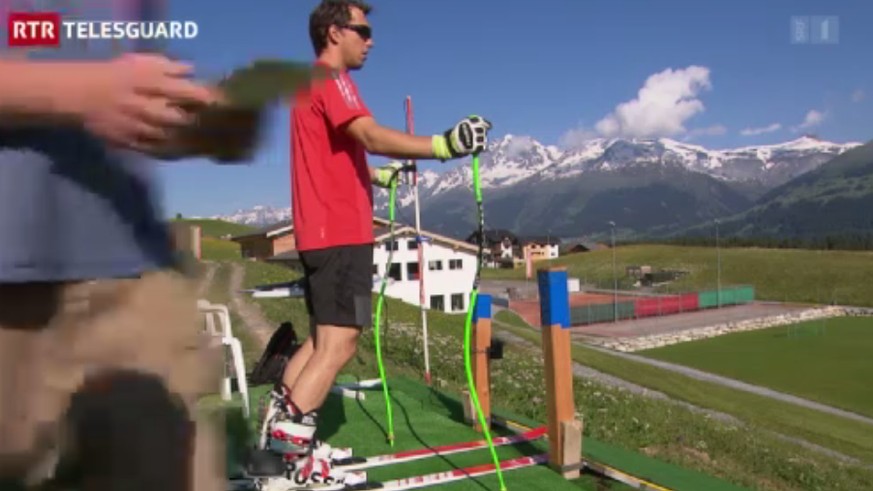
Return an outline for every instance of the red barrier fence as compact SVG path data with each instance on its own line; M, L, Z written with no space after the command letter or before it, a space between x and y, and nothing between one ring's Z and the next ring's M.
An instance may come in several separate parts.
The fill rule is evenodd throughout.
M659 297L652 297L639 299L635 301L635 316L638 318L656 316L668 315L698 310L699 306L698 297L698 293L685 293L687 294Z

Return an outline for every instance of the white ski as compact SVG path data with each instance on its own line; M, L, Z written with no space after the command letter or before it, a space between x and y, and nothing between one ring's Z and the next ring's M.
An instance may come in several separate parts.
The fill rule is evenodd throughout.
M423 475L387 481L374 481L344 487L342 491L402 491L422 488L435 485L496 473L497 468L494 464L490 463ZM548 454L539 454L539 455L520 457L499 462L501 471L507 471L542 464L548 461Z
M368 469L382 466L408 462L438 456L443 456L467 452L489 447L486 439L467 442L450 444L429 448L424 448L368 457L352 457L340 460L336 460L332 463L337 467L347 471L351 470ZM491 440L494 446L502 446L531 441L544 437L547 433L547 428L543 426L518 434L494 438Z

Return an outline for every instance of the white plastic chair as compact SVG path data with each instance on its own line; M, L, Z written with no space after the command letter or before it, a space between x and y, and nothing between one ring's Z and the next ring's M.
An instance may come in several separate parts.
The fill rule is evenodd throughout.
M229 311L225 305L211 303L207 300L201 298L198 302L198 310L205 315L205 331L208 335L220 340L223 346L229 346L233 371L232 375L225 365L225 371L221 391L222 399L226 401L231 400L231 376L235 377L237 381L237 386L243 400L245 417L250 417L250 403L246 375L246 371L241 342L233 335ZM220 330L216 327L215 318L217 318Z

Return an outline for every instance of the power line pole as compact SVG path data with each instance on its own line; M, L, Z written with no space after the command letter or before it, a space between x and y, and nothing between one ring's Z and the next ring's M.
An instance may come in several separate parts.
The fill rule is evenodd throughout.
M425 291L424 272L426 267L425 260L424 244L421 227L421 216L418 189L418 173L417 168L413 171L412 183L414 202L416 236L419 267L419 299L420 315L423 339L423 350L425 369L424 377L426 384L431 385L431 380L427 315L425 305L426 295ZM412 101L411 96L407 96L405 102L406 124L406 132L410 134L414 134L414 121ZM409 165L416 166L416 160L408 160Z
M614 322L617 322L618 317L617 308L617 280L616 261L615 238L615 222L611 221L609 223L611 227L611 242L613 261L613 265L614 301L613 300L614 308Z
M716 243L717 257L717 300L718 308L722 307L721 306L721 259L720 255L719 232L719 219L716 218L715 221Z

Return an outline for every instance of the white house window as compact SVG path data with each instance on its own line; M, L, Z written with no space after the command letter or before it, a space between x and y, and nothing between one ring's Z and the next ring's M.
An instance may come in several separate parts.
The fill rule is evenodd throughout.
M444 299L444 295L430 295L430 307L432 310L445 311Z
M406 264L407 276L407 280L419 280L419 262L411 262Z
M443 265L442 260L430 260L432 261L428 261L429 270L432 271L439 271L443 269Z
M417 240L413 239L407 241L407 246L408 250L416 250L418 246Z
M453 312L462 311L464 308L464 293L459 293L457 294L451 294L451 308Z
M451 270L455 270L462 269L462 260L460 259L450 259L449 262L449 269Z
M393 241L385 242L385 250L388 251L395 251L399 250L399 242L395 240L396 241Z
M388 273L388 277L396 281L400 281L402 279L401 274L401 263L392 263Z

